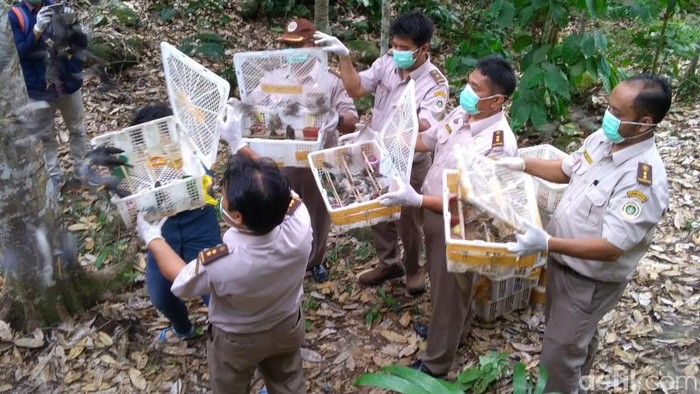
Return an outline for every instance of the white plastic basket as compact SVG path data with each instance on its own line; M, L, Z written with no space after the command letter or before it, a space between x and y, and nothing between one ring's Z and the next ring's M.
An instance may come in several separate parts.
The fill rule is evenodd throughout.
M484 322L490 322L499 317L517 310L523 309L528 306L532 289L531 287L527 287L522 290L516 292L511 295L496 301L480 299L475 299L473 303L473 308L476 315Z
M500 300L524 289L528 287L531 288L535 287L538 283L540 274L540 269L535 269L528 278L517 277L513 277L501 280L492 280L487 277L480 277L476 287L476 298L487 299L493 301Z
M275 160L280 166L308 167L307 154L321 149L327 134L335 131L329 129L338 115L331 109L330 78L327 69L327 53L318 48L302 48L300 49L236 53L234 57L234 65L240 88L241 100L243 104L241 124L244 141L257 153Z
M463 199L466 192L460 185L460 172L456 170L444 170L443 175L443 210L445 231L447 262L447 270L454 273L476 272L493 280L503 280L513 277L529 277L542 263L538 253L519 257L507 250L507 244L476 239L465 239L452 233L451 219L453 214L463 216L463 212L452 212L456 208L450 205L450 199L455 196ZM535 212L530 217L535 225L539 225L539 217L531 182L522 182L528 202L524 206L531 212Z
M534 177L535 192L537 196L538 205L547 213L553 213L561 199L568 185L551 182L538 177ZM569 155L555 147L547 144L530 147L520 148L518 152L520 157L525 158L538 158L547 160L564 159Z
M131 227L135 222L137 213L146 212L153 220L203 206L205 202L203 179L205 172L203 165L210 168L216 159L219 137L217 126L217 117L226 104L230 88L228 82L208 70L167 43L162 42L161 50L168 95L174 115L93 138L91 142L93 146L112 146L122 149L130 167L122 167L120 173L127 172L118 188L131 194L123 198L114 195L112 200L125 224Z
M392 115L379 133L379 141L362 142L310 153L308 158L309 164L313 171L317 185L323 197L332 222L340 232L359 227L366 227L382 222L395 220L400 218L400 206L385 207L378 203L379 196L389 191L394 191L396 186L392 180L395 175L407 180L410 176L418 129L414 81L409 81ZM338 190L332 186L334 182L330 175L333 170L338 174L338 170L353 174L364 171L365 174L372 174L374 180L370 180L372 184L381 183L382 190L376 193L371 200L348 204L338 202ZM347 163L349 170L344 170Z

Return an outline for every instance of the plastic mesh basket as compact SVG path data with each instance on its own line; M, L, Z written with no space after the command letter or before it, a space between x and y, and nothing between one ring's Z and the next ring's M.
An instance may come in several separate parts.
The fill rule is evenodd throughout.
M464 188L460 187L460 173L456 170L444 170L443 175L443 202L444 228L446 239L447 270L454 273L476 272L487 277L492 280L502 280L514 277L529 277L532 273L542 263L538 258L540 253L519 257L507 251L507 243L497 242L491 242L479 239L465 239L453 233L452 222L453 215L463 216L463 212L455 212L455 205L450 203L453 197L463 198ZM537 208L531 184L528 201L534 211L537 212ZM539 224L539 218L534 216L535 223Z
M323 197L332 222L340 232L359 227L366 227L382 222L399 219L401 207L397 206L386 207L378 203L378 198L386 192L395 190L395 185L391 178L398 176L409 180L418 129L417 114L415 104L415 84L410 80L397 104L395 111L379 133L379 142L375 141L357 143L310 153L308 159L319 189ZM338 170L355 174L364 172L368 177L371 172L369 193L358 193L369 197L364 201L360 198L355 198L356 203L345 204L339 190L333 186L337 182L331 177L333 170L338 174ZM369 184L365 182L360 185Z
M475 299L473 305L474 313L485 322L489 322L499 317L517 310L523 309L527 307L529 302L532 289L530 286L500 300L485 300Z
M241 99L243 103L241 117L242 134L245 142L260 155L270 157L282 166L307 167L308 163L307 157L308 153L321 149L326 133L335 132L328 129L338 115L331 109L330 78L327 69L327 54L319 48L303 48L286 50L238 53L234 55L234 65L240 88Z
M392 158L396 173L402 176L404 180L410 179L411 170L414 156L418 130L418 124L416 102L415 84L412 79L407 85L404 91L396 104L394 111L389 119L383 126L379 135L382 142L383 146Z
M528 278L516 277L512 277L501 280L492 280L487 277L480 277L476 287L476 298L481 299L485 299L495 301L500 300L528 287L531 288L538 284L541 269L534 269Z
M560 184L551 182L534 176L534 186L538 204L545 212L550 213L554 212L566 189L569 184ZM569 155L553 146L545 144L519 149L519 156L525 158L538 158L547 160L564 159Z
M161 43L167 89L174 115L109 133L93 138L91 142L93 146L112 146L122 149L129 165L119 168L118 173L122 178L118 188L125 197L113 196L112 200L125 224L131 227L135 222L137 213L146 212L152 220L176 214L183 211L200 207L206 203L203 186L204 166L211 167L216 157L219 137L216 125L217 116L226 104L229 91L228 83L167 43Z
M465 191L466 198L470 203L521 232L525 232L528 226L541 226L533 184L531 176L521 171L514 171L502 166L496 165L494 160L487 158L461 146L456 146L455 153L461 174L460 181L462 187Z

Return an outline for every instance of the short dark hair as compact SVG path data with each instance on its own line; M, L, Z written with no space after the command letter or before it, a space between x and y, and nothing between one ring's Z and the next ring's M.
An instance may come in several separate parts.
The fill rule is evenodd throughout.
M479 59L476 68L478 70L489 79L491 85L498 94L502 94L509 97L513 94L516 86L516 77L512 66L504 59L500 56L496 55L490 55Z
M670 108L672 99L672 89L666 78L654 74L644 73L640 73L629 78L624 82L636 83L641 85L642 89L637 95L632 103L635 113L639 116L651 116L654 123L660 123L663 119Z
M397 17L392 23L390 27L390 36L395 36L402 39L410 39L419 47L431 41L435 28L433 23L428 17L418 10L413 10Z
M274 161L267 159L254 160L239 154L234 154L229 161L223 177L223 188L227 198L229 211L238 211L242 216L243 224L256 234L260 235L268 233L283 222L291 200L291 192L288 180L280 171Z
M152 103L142 107L137 111L132 120L130 124L132 126L169 116L173 114L172 110L170 108L167 104L163 103Z

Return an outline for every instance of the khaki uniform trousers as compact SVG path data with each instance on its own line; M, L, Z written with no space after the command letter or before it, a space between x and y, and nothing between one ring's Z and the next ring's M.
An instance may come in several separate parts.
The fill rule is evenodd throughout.
M542 348L541 363L547 370L548 376L545 392L577 393L586 391L580 384L581 377L589 374L599 343L598 322L617 304L623 293L627 283L610 283L597 281L581 275L550 258L547 265L546 276L545 310L546 326Z
M280 170L289 180L292 188L302 199L309 212L313 234L312 249L307 265L307 269L322 264L326 255L327 244L331 223L329 215L322 196L319 190L312 172L310 168L284 167Z
M81 91L80 89L69 95L62 96L49 103L49 107L39 112L31 123L29 134L37 135L42 142L43 146L46 166L50 176L61 175L58 157L58 145L56 140L55 115L56 110L60 111L69 134L69 142L74 164L74 168L78 168L84 161L87 151L87 145L86 132L83 120L84 116L84 109ZM34 103L38 100L29 100Z
M468 333L471 321L471 307L477 275L473 273L455 274L447 271L446 260L446 252L443 215L424 210L424 226L426 242L427 262L429 269L431 296L431 312L426 350L421 359L431 372L438 374L444 374L448 372L452 364L461 339ZM460 281L464 285L464 290L460 285Z
M373 239L380 266L387 266L403 262L406 273L412 275L419 272L419 265L423 242L423 226L422 209L413 207L402 207L399 221L383 222L372 226ZM431 164L431 157L426 154L412 164L410 184L419 194L422 186ZM399 245L399 235L402 242L404 251L402 259Z
M301 349L305 328L303 317L300 310L265 332L246 334L229 333L210 325L210 337L207 342L207 357L211 386L214 393L239 394L246 394L250 392L251 381L257 367L264 379L268 392L272 394L305 394L302 364Z

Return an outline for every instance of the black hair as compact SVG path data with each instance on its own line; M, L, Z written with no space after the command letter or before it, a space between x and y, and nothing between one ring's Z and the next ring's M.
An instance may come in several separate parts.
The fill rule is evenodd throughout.
M670 108L672 99L672 89L666 78L653 74L645 73L641 73L628 78L625 82L639 83L643 89L638 93L633 102L633 109L638 116L651 116L654 123L660 123L663 119Z
M242 155L234 154L229 161L223 179L223 188L227 198L229 211L238 211L242 216L243 224L250 230L259 235L265 234L271 231L283 221L291 201L291 192L288 180L280 171L274 161L267 159L254 160Z
M490 55L479 59L479 60L475 68L488 78L492 88L498 94L502 94L509 97L514 92L516 85L516 77L512 67L505 59L497 55Z
M169 106L163 103L152 103L142 107L137 111L132 120L130 124L132 126L169 116L173 114L173 113Z
M397 17L392 23L390 27L390 36L395 36L402 39L411 39L417 47L419 47L431 41L435 28L433 23L428 17L418 10L413 10Z

